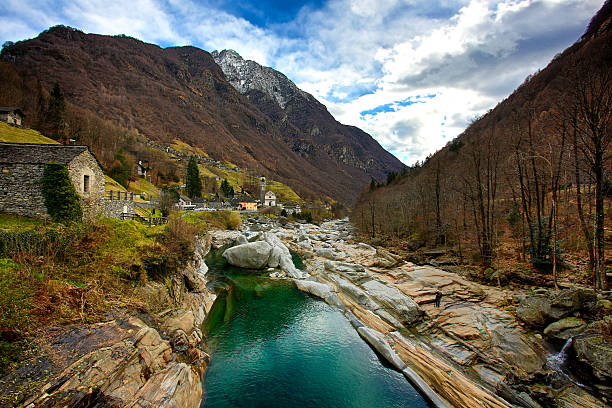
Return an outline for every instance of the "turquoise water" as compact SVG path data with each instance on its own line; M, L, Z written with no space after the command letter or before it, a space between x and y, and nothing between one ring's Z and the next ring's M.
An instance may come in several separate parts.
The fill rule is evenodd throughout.
M206 261L216 277L213 285L221 290L204 328L212 358L204 380L205 395L201 407L425 407L429 406L402 375L386 366L358 335L342 314L325 303L296 290L292 282L271 280L247 271L225 265L222 259L214 255Z

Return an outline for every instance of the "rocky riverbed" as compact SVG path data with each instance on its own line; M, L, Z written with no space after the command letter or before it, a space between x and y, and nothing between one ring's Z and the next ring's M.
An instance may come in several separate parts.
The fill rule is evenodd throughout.
M250 241L271 241L272 234L282 240L282 245L302 255L306 267L302 277L294 281L300 290L310 293L343 310L346 317L365 340L418 387L437 406L473 407L478 406L498 407L517 406L605 407L610 396L610 357L612 353L610 338L601 334L602 325L609 324L609 294L597 297L590 289L574 289L557 292L545 290L533 292L504 290L470 281L456 274L428 265L416 265L398 258L386 250L355 241L350 223L343 221L326 222L321 225L297 224L280 225L271 219L259 218L244 226ZM569 336L576 336L568 356L569 364L550 364ZM273 277L295 277L281 267L268 269ZM442 293L441 307L437 308L434 303L436 290ZM584 387L580 382L581 377L590 387ZM569 375L572 371L578 375L572 379ZM593 321L587 325L586 315Z
M457 274L426 265L417 265L404 261L386 250L355 241L350 223L338 220L320 225L280 223L266 216L245 222L242 231L216 231L198 240L195 257L181 274L173 277L170 286L150 283L149 288L169 305L167 310L155 316L139 316L131 312L119 312L108 322L90 325L78 325L57 329L39 357L29 362L3 380L9 395L34 395L25 400L17 400L6 406L139 406L198 407L203 394L202 378L209 361L201 327L216 297L208 287L209 279L204 258L211 248L233 247L223 254L227 261L238 266L263 269L274 279L292 279L298 289L320 298L340 310L362 338L410 381L437 407L605 407L610 394L610 359L612 347L606 328L610 328L610 297L595 294L587 289L558 292L543 290L532 292L509 291L481 285L465 279ZM304 268L298 269L291 260L291 250L303 256ZM563 358L552 358L569 338ZM442 292L441 308L434 305L435 291ZM572 361L565 366L565 357Z

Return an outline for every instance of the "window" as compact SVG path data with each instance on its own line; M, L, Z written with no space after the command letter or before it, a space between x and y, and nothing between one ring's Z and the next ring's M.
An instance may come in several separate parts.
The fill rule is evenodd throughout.
M90 176L88 175L84 175L83 182L83 191L85 192L89 192L90 184L89 186Z

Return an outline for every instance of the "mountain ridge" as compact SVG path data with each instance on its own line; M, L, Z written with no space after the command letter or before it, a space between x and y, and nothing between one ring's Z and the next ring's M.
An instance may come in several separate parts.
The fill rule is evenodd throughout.
M387 173L400 171L404 167L399 160L382 148L370 135L355 127L342 124L335 120L326 107L310 94L300 89L282 73L271 68L263 66L253 61L243 59L235 50L224 50L210 53L224 72L229 82L281 128L285 141L293 150L302 154L306 157L310 157L312 148L317 151L325 151L334 163L362 169L371 176L378 179L385 177ZM345 144L339 146L339 140Z
M276 177L292 187L307 199L319 198L336 200L348 204L354 201L361 188L373 177L380 179L385 176L385 166L369 171L328 159L328 152L315 151L325 146L314 146L305 139L301 142L294 137L291 144L287 143L289 124L285 127L241 94L227 81L224 73L208 52L192 46L163 48L130 37L87 34L69 27L57 26L44 31L37 38L18 42L2 49L1 60L19 69L23 78L37 79L48 90L57 82L61 87L69 103L128 129L135 129L150 140L166 143L178 139L205 150L217 159L230 161L260 174ZM32 107L24 106L27 114Z

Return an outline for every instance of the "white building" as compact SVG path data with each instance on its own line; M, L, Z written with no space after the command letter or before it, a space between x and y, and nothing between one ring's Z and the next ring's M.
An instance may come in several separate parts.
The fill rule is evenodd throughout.
M23 126L22 125L22 120L24 116L23 112L19 108L15 107L0 107L0 121L19 127Z
M271 191L267 191L264 198L264 207L275 207L277 203L276 202L276 195Z

